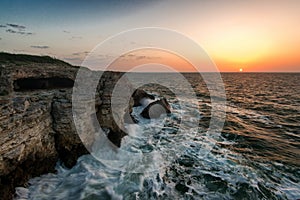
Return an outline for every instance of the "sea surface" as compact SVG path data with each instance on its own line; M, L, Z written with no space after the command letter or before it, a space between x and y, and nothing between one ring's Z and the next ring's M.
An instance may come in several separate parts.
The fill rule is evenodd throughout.
M163 115L158 119L144 119L138 115L142 111L143 106L135 108L133 113L140 123L135 125L127 124L128 135L123 139L121 150L130 153L126 154L119 153L119 159L109 164L100 161L90 155L81 156L75 166L69 170L58 162L57 173L47 174L31 179L26 188L16 187L16 199L56 200L61 199L84 199L88 200L97 199L162 199L166 200L187 199L300 199L300 73L221 73L226 93L226 118L222 132L208 132L212 109L210 94L205 83L199 74L183 74L196 95L183 97L179 100L174 92L157 84L149 84L144 87L148 92L153 94L158 98L167 97L172 109L172 115ZM175 89L182 89L182 81L173 78L166 74L160 74L165 80L173 85ZM157 77L157 74L139 74L141 83L145 76ZM141 155L148 159L140 159ZM130 165L123 164L128 161Z

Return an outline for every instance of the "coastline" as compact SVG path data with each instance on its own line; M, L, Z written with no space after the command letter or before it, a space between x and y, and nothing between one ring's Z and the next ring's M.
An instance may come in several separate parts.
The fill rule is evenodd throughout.
M11 55L15 61L13 62L6 62L1 59L0 73L1 77L0 98L0 133L1 137L0 160L0 199L12 199L15 191L15 187L24 185L31 178L50 172L54 172L56 163L61 160L64 165L69 168L75 165L79 156L89 153L77 134L72 115L72 89L77 72L79 68L53 59L45 58L38 56L28 56L29 60L25 62L17 55ZM111 90L116 82L122 74L118 72L105 72L102 77L96 99L96 109L98 120L102 126L107 128L114 132L121 132L113 121L110 109L110 102ZM89 138L91 143L94 138Z

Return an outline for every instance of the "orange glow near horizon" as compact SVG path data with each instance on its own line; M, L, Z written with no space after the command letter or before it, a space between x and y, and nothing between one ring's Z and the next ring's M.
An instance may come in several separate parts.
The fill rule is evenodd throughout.
M286 36L267 33L259 29L253 29L241 26L242 27L232 27L225 31L221 32L216 32L216 34L206 38L206 43L202 46L206 49L207 53L218 68L220 72L264 72L268 71L279 72L291 72L300 71L300 44L300 39L296 38L287 38ZM127 71L130 67L148 63L158 63L170 66L178 71L187 72L192 72L196 71L192 65L179 56L167 52L155 50L144 50L142 51L129 53L128 55L124 55L122 59L118 59L111 67L115 70Z
M248 30L240 30L231 30L224 34L224 33L218 37L213 39L210 45L215 49L212 53L218 57L223 60L227 60L231 62L240 63L248 63L257 60L261 59L269 53L272 47L272 42L265 36L259 35L255 33L252 33Z
M121 70L122 71L129 71L133 68L137 66L146 64L153 63L153 65L158 64L160 64L168 66L173 69L177 71L186 72L194 72L196 71L194 67L187 61L179 56L176 55L172 53L166 51L154 49L145 49L147 50L142 50L131 52L122 56L116 60L109 66L108 70L117 71ZM151 70L153 71L157 70L160 71L159 69L155 69L155 70Z
M270 50L267 52L261 51L261 54L252 55L250 48L243 51L247 53L240 52L240 55L233 56L236 54L229 52L224 58L220 58L221 56L213 57L216 55L211 56L212 61L214 61L220 72L252 72L277 71L284 71L288 72L291 71L295 71L295 64L299 59L297 51L294 54L288 55ZM150 49L145 50L141 50L129 53L122 56L110 65L109 70L118 71L127 71L139 65L147 64L152 63L156 63L165 65L169 66L175 70L183 72L195 72L196 70L189 62L177 55L165 51ZM156 71L153 69L149 69L149 71ZM281 69L285 66L284 70ZM248 56L246 55L251 54Z
M299 71L300 67L300 46L296 45L296 44L300 43L296 37L294 41L289 41L290 39L283 36L279 37L271 34L267 34L257 29L256 31L241 27L237 28L236 27L231 29L210 37L208 44L208 52L219 68L220 71L229 72L239 71L240 66L247 66L247 72L277 71Z

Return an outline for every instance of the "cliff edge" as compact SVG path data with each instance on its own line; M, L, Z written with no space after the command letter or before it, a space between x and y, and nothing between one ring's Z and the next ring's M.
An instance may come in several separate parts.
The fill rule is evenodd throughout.
M54 171L55 165L59 159L68 167L72 167L75 164L78 157L88 152L78 136L74 124L72 114L72 90L77 72L79 68L59 60L46 56L19 55L4 53L0 53L0 152L0 199L13 199L14 187L24 185L31 178L46 173ZM95 108L97 113L98 120L102 127L109 129L112 134L113 142L118 143L125 134L114 122L111 114L110 105L110 99L113 87L122 75L122 73L116 72L105 72L99 82L99 88L97 92ZM90 138L91 145L94 138ZM124 112L119 114L123 116Z

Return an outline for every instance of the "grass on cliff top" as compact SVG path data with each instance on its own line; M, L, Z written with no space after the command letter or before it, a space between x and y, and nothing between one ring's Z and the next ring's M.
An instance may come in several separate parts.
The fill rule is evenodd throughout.
M0 52L0 63L4 63L11 64L11 63L16 64L22 64L39 63L43 63L60 65L64 65L73 66L68 63L58 59L50 57L51 56L41 56L22 54L13 54L4 52Z

